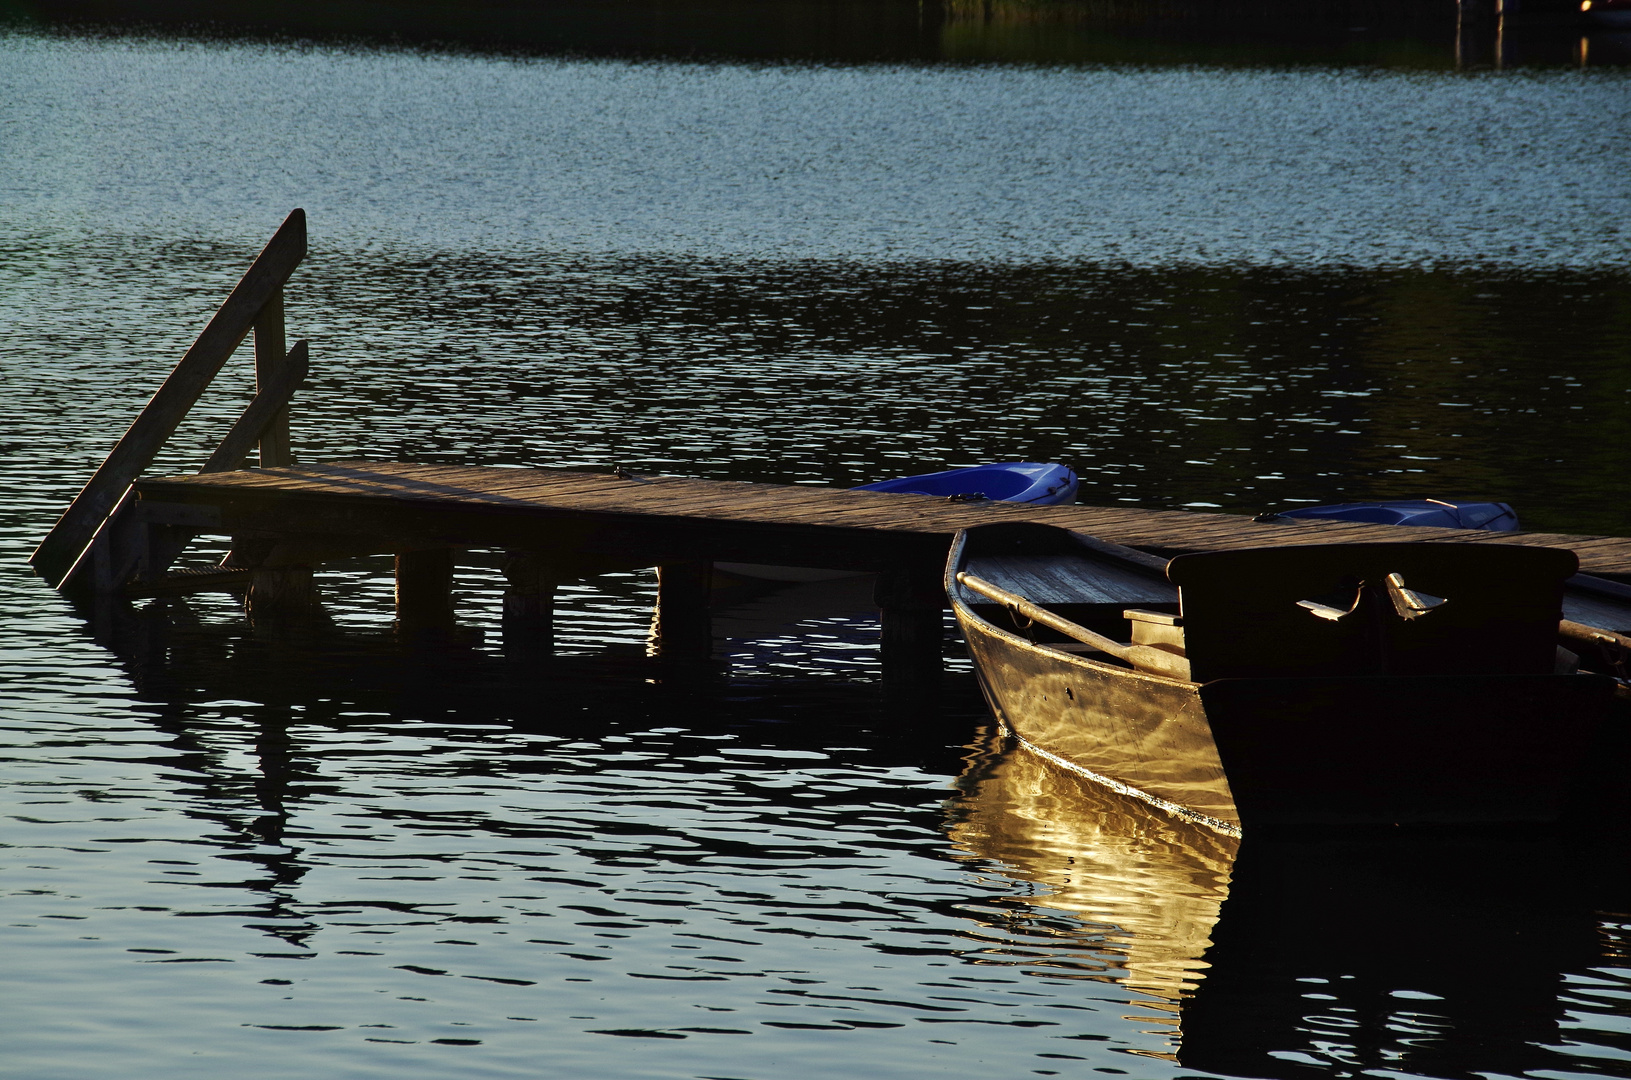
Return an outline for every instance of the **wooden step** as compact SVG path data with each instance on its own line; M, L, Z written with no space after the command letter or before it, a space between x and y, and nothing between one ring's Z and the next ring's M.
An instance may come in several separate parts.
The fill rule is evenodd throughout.
M131 599L185 595L201 592L216 591L240 593L246 591L250 582L250 571L245 568L199 567L174 569L156 580L136 580L129 583L121 590L123 595Z

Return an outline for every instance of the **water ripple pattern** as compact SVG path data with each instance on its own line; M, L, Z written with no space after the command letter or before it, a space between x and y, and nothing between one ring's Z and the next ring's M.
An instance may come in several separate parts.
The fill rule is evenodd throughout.
M1466 74L1320 69L1058 68L730 65L507 59L121 39L117 41L0 36L0 121L8 144L0 181L0 223L30 232L115 230L141 236L216 235L251 209L304 205L339 244L776 258L1084 259L1136 265L1419 265L1480 261L1534 267L1627 265L1623 207L1631 193L1623 162L1625 71Z

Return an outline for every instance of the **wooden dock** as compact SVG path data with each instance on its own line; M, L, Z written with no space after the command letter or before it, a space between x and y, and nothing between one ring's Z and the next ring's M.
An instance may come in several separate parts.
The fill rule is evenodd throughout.
M645 567L700 560L741 561L875 572L910 571L922 557L929 557L936 577L951 536L960 528L996 521L1036 521L1085 532L1111 542L1169 556L1186 552L1341 542L1400 542L1506 544L1568 548L1576 552L1584 573L1631 578L1631 538L1402 527L1346 522L1273 523L1231 514L1085 506L1032 507L994 501L954 502L929 496L622 473L353 461L140 480L134 486L150 518L232 535L261 535L280 544L270 564L308 562L301 552L382 553L453 547L497 547L530 550L578 578L606 565Z
M499 551L508 583L504 604L506 639L547 646L552 637L554 589L562 582L645 566L658 569L657 639L664 654L704 656L711 646L709 591L715 561L773 564L876 573L886 670L938 670L943 607L942 564L955 531L979 523L1026 520L1053 524L1163 556L1231 548L1368 541L1532 545L1570 548L1586 573L1631 580L1631 538L1499 533L1344 523L1270 523L1235 515L1084 506L1034 507L988 501L960 502L915 495L604 472L367 462L295 465L289 442L287 406L308 372L307 344L285 349L282 288L306 252L304 214L294 212L34 555L31 563L51 585L109 600L219 589L243 590L254 616L307 613L319 605L312 572L329 560L379 553L395 554L398 626L412 632L447 630L455 621L450 589L455 562L470 551ZM252 332L259 392L197 476L146 478L140 476L222 366ZM232 553L219 567L172 569L192 537L202 534L231 537ZM1612 597L1631 604L1631 589L1608 582ZM242 468L258 446L260 469Z
M926 496L630 474L355 461L136 481L131 527L159 530L173 550L177 531L232 536L238 566L201 577L169 578L158 565L133 565L124 589L137 593L212 587L245 588L251 609L296 610L316 603L311 569L330 559L381 553L396 554L398 618L404 628L445 629L455 620L450 591L454 563L468 551L486 549L505 553L506 635L547 644L552 634L553 592L563 582L623 569L659 568L658 637L665 655L705 656L710 648L709 589L712 562L767 563L877 573L886 669L911 672L937 664L944 594L939 578L950 541L958 528L995 521L1039 520L1164 555L1231 548L1376 541L1560 546L1578 551L1584 570L1631 576L1631 539L1406 528L1349 523L1275 524L1233 515L1074 506L1029 507L999 502L953 502Z

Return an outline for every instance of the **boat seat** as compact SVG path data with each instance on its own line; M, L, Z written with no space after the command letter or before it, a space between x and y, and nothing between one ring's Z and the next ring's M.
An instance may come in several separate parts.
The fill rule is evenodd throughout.
M1131 643L1159 646L1183 654L1187 651L1182 617L1171 613L1138 609L1127 609L1122 614L1130 623Z
M1574 553L1566 550L1498 544L1404 542L1248 549L1183 555L1169 563L1168 577L1179 589L1183 642L1195 679L1384 674L1403 675L1544 674L1553 671L1564 581L1578 568Z

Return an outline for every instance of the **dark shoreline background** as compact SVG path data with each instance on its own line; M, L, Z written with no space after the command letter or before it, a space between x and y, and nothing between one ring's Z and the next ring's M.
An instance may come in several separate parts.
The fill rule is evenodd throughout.
M1494 0L1332 0L1316 4L1291 0L651 0L254 0L226 5L205 0L3 0L0 23L48 31L250 37L527 54L830 62L943 62L1264 65L1332 64L1417 69L1620 64L1631 58L1627 35L1600 32L1584 22L1573 0L1525 0L1498 14Z

